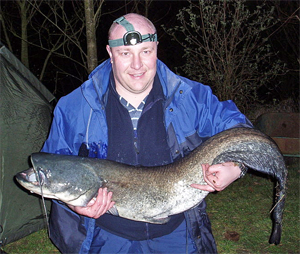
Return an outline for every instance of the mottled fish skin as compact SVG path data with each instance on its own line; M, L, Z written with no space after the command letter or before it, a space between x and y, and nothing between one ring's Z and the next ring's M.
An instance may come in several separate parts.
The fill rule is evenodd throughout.
M277 183L274 204L274 208L272 213L273 225L272 233L269 242L272 244L279 244L281 239L282 223L285 200L286 192L286 184L288 171L287 170L284 159L276 143L268 136L258 130L247 128L234 128L215 135L213 138L219 139L220 143L219 150L223 152L216 152L212 157L214 158L212 164L216 164L228 161L235 161L244 163L248 167L263 174L267 174L276 179ZM213 140L209 139L205 145L207 152L215 145ZM203 151L205 155L207 153Z
M97 193L99 187L106 187L113 192L113 199L116 203L115 207L119 216L133 220L162 224L169 220L168 216L183 212L199 204L206 196L208 192L189 187L192 183L206 184L203 178L201 164L216 164L229 161L241 162L252 169L270 175L276 179L278 184L275 200L276 205L273 211L273 228L270 243L279 244L281 236L281 227L284 207L287 172L283 157L275 143L268 136L257 130L250 128L234 128L222 132L210 138L189 155L174 163L165 166L155 167L135 167L106 160L91 158L42 153L36 153L31 156L33 168L17 174L16 178L21 185L33 192L41 195L41 188L35 176L39 176L43 189L43 196L60 200L68 204L79 206L85 206Z

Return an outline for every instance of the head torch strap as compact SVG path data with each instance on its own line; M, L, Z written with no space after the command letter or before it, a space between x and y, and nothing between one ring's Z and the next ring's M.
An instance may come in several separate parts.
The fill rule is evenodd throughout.
M128 32L133 31L134 31L134 28L132 24L126 20L124 16L123 16L119 18L114 21L114 22L119 24L123 26Z
M139 43L150 41L154 41L153 42L157 41L157 34L150 34L142 35L137 31L135 31L133 25L129 22L123 16L113 21L123 26L127 31L127 33L121 39L109 40L108 41L110 47L116 47L126 45L126 46L131 45L135 45Z
M124 38L120 38L122 39L109 40L108 42L110 47L115 47L127 45L135 45L138 43L131 44L133 43L126 43L125 45L124 40ZM157 41L157 34L145 34L147 35L142 35L141 37L141 41L137 43L152 41L153 42Z

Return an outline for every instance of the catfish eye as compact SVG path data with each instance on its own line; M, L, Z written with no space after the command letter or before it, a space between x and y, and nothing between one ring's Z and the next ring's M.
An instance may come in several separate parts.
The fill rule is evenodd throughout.
M36 174L33 170L32 172L26 175L26 177L27 181L32 182L37 182Z

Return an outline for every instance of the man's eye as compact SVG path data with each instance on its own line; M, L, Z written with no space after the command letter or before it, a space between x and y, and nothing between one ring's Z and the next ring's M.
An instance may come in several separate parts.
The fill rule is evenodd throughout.
M124 56L128 56L129 54L129 52L122 52L121 55Z

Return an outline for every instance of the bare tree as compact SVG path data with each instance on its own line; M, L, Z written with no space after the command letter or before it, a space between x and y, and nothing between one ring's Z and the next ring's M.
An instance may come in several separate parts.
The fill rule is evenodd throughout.
M1 7L0 12L2 27L5 38L6 43L11 51L13 52L13 49L11 45L11 38L8 34L8 32L14 35L12 36L20 39L21 43L21 53L20 55L22 63L29 69L29 63L28 40L28 27L30 24L31 20L36 13L36 10L31 8L31 5L25 0L20 0L18 1L14 1L10 2L10 5L6 5L3 10L2 5ZM20 24L19 29L16 29L15 24L9 8L12 8L13 4L17 7L20 19ZM33 0L38 7L41 2Z
M98 1L89 0L81 1L63 1L59 0L47 1L31 1L21 0L11 2L10 5L17 6L19 10L20 18L20 34L14 27L11 16L5 15L8 11L1 8L1 13L2 28L4 31L7 44L11 46L9 33L21 40L21 60L28 68L29 64L28 49L29 45L40 49L46 53L44 60L43 66L39 68L40 72L37 76L43 80L46 69L53 56L60 58L66 59L76 65L76 68L83 68L88 73L97 66L96 32L102 14L101 10L104 0ZM31 38L29 39L27 34L28 26L30 26L31 32ZM65 74L67 71L61 68L60 71Z
M1 27L4 32L1 35L1 39L12 50L17 44L15 38L18 38L20 42L22 61L29 67L28 47L33 53L39 52L37 56L32 56L35 60L32 64L32 69L35 75L42 81L49 79L56 81L54 93L57 93L59 78L72 77L72 82L77 79L77 83L85 81L87 75L97 66L98 62L96 30L103 15L110 15L122 9L133 2L132 0L121 2L114 9L108 8L106 12L102 11L105 0L83 0L85 1L67 0L16 0L8 2L4 2L0 9L0 15ZM15 11L11 12L12 8ZM37 63L36 59L40 62Z
M11 43L9 34L7 26L5 19L5 15L3 11L2 5L0 5L0 16L1 28L0 28L4 37L4 38L3 42L7 42L6 43L10 51L13 52L12 45Z
M212 87L216 95L222 100L233 99L243 111L248 110L252 103L258 101L257 92L259 87L270 84L270 89L274 89L276 82L270 83L276 76L283 73L284 64L276 58L276 52L272 51L266 31L273 27L278 21L273 16L274 8L266 5L261 1L259 5L248 8L247 4L251 4L251 2L235 0L231 1L224 0L220 1L203 1L205 0L193 1L189 0L190 5L186 8L181 9L177 15L180 25L174 28L166 30L175 40L183 46L185 63L180 69L191 78L199 81Z
M97 51L95 27L95 20L94 5L94 1L92 0L84 0L85 17L86 21L86 26L87 46L87 60L88 72L90 73L97 65Z
M142 1L138 0L134 0L133 3L133 5L130 12L134 12L146 16L144 17L149 17L149 12L151 5L153 1L154 0L146 0Z

